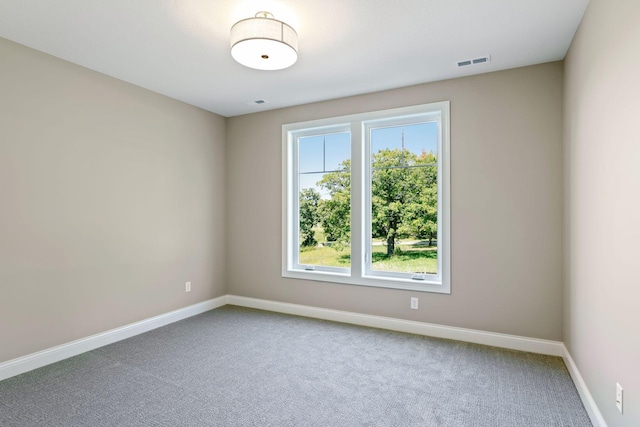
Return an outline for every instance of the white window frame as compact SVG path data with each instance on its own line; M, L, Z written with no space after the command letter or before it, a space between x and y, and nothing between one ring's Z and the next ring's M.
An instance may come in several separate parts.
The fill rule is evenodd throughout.
M282 204L283 213L282 260L282 277L358 285L441 293L451 293L450 266L451 262L450 213L450 105L449 100L428 104L283 125L282 130L283 175ZM437 120L439 126L438 155L438 273L434 275L412 275L408 273L390 273L370 271L368 250L371 246L371 221L368 212L371 201L370 145L368 139L368 129L381 123L385 125L414 123ZM312 270L298 262L299 249L298 210L299 198L298 183L297 138L307 136L333 133L346 131L351 133L351 269L314 266Z
M301 193L298 185L299 165L298 159L299 151L299 145L295 142L300 138L328 135L349 132L351 131L350 124L346 123L315 128L291 131L288 136L291 140L290 146L294 160L291 165L292 171L292 195ZM315 271L327 273L331 273L348 277L350 269L324 266L312 266L300 264L299 259L299 242L300 240L299 227L294 226L290 233L290 246L293 250L291 257L291 261L292 269L296 271ZM299 197L291 197L291 215L292 225L299 224Z

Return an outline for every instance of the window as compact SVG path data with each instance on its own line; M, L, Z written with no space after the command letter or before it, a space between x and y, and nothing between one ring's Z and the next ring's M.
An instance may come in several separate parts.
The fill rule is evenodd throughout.
M450 293L449 160L449 102L424 105L287 125L283 125L283 276L360 285Z
M295 148L297 160L295 165L297 190L292 193L300 195L294 202L293 214L297 216L294 229L298 235L293 238L298 243L295 258L295 269L342 272L347 272L350 267L350 256L343 251L350 246L350 172L351 138L350 131L339 127L332 129L322 129L321 133L309 132L296 133L297 144Z

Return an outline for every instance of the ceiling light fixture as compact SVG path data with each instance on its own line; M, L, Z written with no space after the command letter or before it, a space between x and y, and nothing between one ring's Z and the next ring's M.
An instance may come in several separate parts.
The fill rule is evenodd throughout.
M231 27L231 54L234 59L241 64L248 67L261 70L277 70L287 68L295 63L297 59L298 37L296 31L289 25L281 21L274 19L271 13L265 11L256 13L255 17L239 21Z

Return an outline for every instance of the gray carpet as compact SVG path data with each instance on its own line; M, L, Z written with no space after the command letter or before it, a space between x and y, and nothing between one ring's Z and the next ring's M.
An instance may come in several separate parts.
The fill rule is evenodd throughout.
M229 306L220 308L4 381L0 382L0 426L110 426L457 426L591 426L589 420L563 362L560 358L297 317Z

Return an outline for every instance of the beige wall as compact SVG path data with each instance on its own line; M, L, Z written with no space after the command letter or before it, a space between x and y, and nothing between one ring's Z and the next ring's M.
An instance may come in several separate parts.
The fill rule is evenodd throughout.
M555 340L561 340L562 252L562 62L529 67L237 117L227 119L227 264L228 292L232 294L505 333ZM451 100L452 202L452 295L444 295L281 278L281 124L432 102ZM420 310L409 310L410 296L420 297Z
M636 0L592 0L566 57L565 88L565 145L564 166L566 193L565 204L565 257L564 340L609 427L640 425L640 139L639 135L640 99L640 2ZM615 406L615 387L617 381L625 388L625 414L620 416Z
M226 119L1 39L0 43L0 363L11 359L227 293L554 340L564 340L609 426L640 426L640 337L638 243L640 239L640 145L636 123L640 110L640 3L635 0L592 0L564 63L553 63ZM281 124L450 99L452 118L452 295L444 295L287 279L281 278ZM617 413L614 402L616 381L625 387L625 416ZM409 296L420 297L419 311L409 310ZM183 292L186 280L193 282L193 292ZM563 246L565 287L562 294ZM562 142L564 85L564 147Z
M0 38L0 362L114 328L224 294L223 271L225 122L223 118L13 43ZM184 281L193 282L193 292L184 293Z

